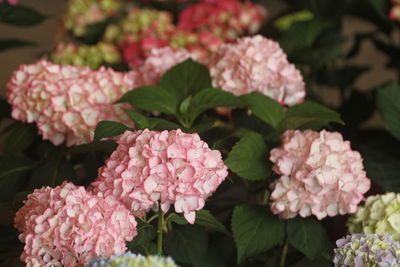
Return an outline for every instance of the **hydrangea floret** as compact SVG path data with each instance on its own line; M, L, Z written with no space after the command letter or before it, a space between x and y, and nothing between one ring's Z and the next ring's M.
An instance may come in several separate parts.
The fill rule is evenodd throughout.
M47 187L36 190L28 196L20 210L16 213L15 222L16 228L23 233L18 237L25 245L21 259L29 266L66 266L71 267L82 266L91 259L100 255L109 256L126 251L125 241L131 241L136 234L136 221L125 206L111 198L103 199L88 192L82 187L78 187L65 181L63 184L54 188Z
M213 82L213 86L221 88L236 95L241 95L253 92L260 92L274 99L284 105L293 105L302 102L305 96L305 85L301 74L294 65L289 63L286 55L277 42L271 40L259 35L252 37L247 37L238 39L233 43L222 45L212 56L210 64L210 72Z
M226 177L228 173L219 151L210 149L206 143L201 140L198 134L190 134L184 133L180 130L166 131L152 131L147 130L133 132L127 131L120 137L117 148L106 162L105 166L100 169L97 180L92 183L94 192L98 195L106 198L113 197L125 204L136 216L144 215L150 209L160 207L165 214L169 209L173 204L176 213L183 213L188 222L194 223L196 212L204 207L206 198L213 193Z
M392 240L392 238L388 235L381 236L376 234L352 234L336 241L337 246L334 250L334 259L333 261L336 267L372 267L376 266L387 267L400 267L400 243Z
M130 267L179 267L175 263L172 258L168 257L156 256L150 255L145 257L139 254L134 254L130 252L125 252L127 253L114 255L107 259L101 256L97 258L91 260L85 267L125 267L123 266Z
M134 71L122 73L103 67L96 71L84 66L59 65L44 60L40 60L33 64L20 66L13 74L7 84L7 98L12 107L12 117L16 120L31 123L35 122L44 140L49 140L55 145L59 145L65 142L68 146L92 142L96 125L102 120L109 120L121 122L130 125L131 121L121 108L121 105L113 105L124 93L141 85L139 77Z
M390 234L395 241L400 241L400 193L396 193L391 192L380 195L369 196L363 205L359 207L356 213L349 218L347 225L350 233L373 233L382 235L386 234Z
M356 212L358 204L363 200L363 194L370 189L370 181L366 175L360 153L351 149L350 141L344 141L342 135L337 132L329 132L324 130L320 132L309 130L302 131L298 130L287 130L281 137L282 145L272 150L270 154L270 160L274 163L273 171L282 176L271 184L272 212L285 219L289 219L299 215L303 217L314 215L320 220L328 216L342 215Z

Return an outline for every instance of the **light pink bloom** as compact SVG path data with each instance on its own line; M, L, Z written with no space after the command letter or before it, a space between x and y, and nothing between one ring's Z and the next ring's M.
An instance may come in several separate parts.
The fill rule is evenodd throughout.
M44 60L40 60L30 65L22 65L13 74L7 84L7 95L8 101L12 106L12 117L17 120L30 123L35 122L44 140L50 140L54 145L59 145L65 142L68 146L91 142L96 124L102 120L109 120L123 122L129 124L130 120L124 113L120 105L113 105L123 94L141 84L136 72L117 72L109 68L102 68L97 71L82 66L58 65Z
M235 43L223 45L217 52L213 54L210 65L210 71L213 81L213 86L219 87L236 95L241 95L256 91L264 94L285 105L293 105L302 102L305 96L305 85L301 74L294 65L289 63L286 55L276 42L258 35L257 36L238 39Z
M17 5L19 1L20 0L7 0L7 2L11 5ZM5 2L5 0L0 0L0 4L1 3Z
M187 134L179 130L157 132L147 130L134 132L126 131L120 138L118 147L106 162L105 166L101 168L97 179L92 185L95 193L106 198L113 197L125 204L135 215L142 216L150 209L160 205L163 212L167 212L172 203L177 213L183 213L188 222L195 223L195 211L204 208L205 199L210 196L227 176L227 168L222 161L220 152L216 150L211 150L206 143L201 140L198 134Z
M366 177L360 153L351 149L349 141L344 141L341 134L337 132L328 132L324 130L320 132L309 130L302 131L298 130L288 130L282 136L282 146L271 150L270 159L274 164L273 171L282 176L271 185L273 191L271 195L272 205L272 212L285 219L292 218L299 214L303 217L314 215L319 219L329 216L343 215L356 212L357 206L363 199L363 195L370 189L370 180Z
M15 222L16 228L23 233L18 237L25 245L21 258L29 266L82 266L92 258L101 255L110 256L116 253L121 253L126 251L125 241L131 241L137 235L135 219L125 207L111 197L104 199L85 191L84 187L77 187L70 183L65 182L60 186L53 188L48 187L35 190L24 202L24 206L16 213Z
M162 48L156 48L151 50L140 69L140 71L142 74L143 83L147 85L153 85L157 84L162 75L168 70L172 67L182 62L191 57L196 57L184 48L176 49L169 47L164 47Z

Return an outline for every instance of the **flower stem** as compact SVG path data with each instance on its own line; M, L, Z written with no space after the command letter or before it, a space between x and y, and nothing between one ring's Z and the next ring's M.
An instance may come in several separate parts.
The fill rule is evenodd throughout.
M158 216L158 220L157 237L157 254L161 256L162 254L163 233L164 219L164 214L161 208L162 207L159 207Z
M282 249L282 252L280 260L279 267L284 267L285 265L286 259L288 248L288 243L285 243Z

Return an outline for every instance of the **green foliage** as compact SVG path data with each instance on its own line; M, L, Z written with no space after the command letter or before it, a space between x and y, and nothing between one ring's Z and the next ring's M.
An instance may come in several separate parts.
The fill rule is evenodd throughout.
M99 122L95 130L94 139L94 141L97 141L103 138L116 136L121 134L130 129L130 128L121 123L116 122L112 121L103 121Z
M11 39L0 39L0 52L2 52L10 49L22 47L31 46L35 45L35 43L30 41L18 39L13 38Z
M400 98L400 86L396 83L391 83L383 86L377 89L377 102L376 104L379 112L382 117L386 127L390 133L398 139L400 139L400 104L399 100Z
M330 250L330 242L326 232L322 225L314 218L296 218L288 221L287 226L287 234L289 242L293 246L300 251L309 258L313 259L325 252Z
M288 129L309 129L318 130L330 122L335 122L340 124L344 124L340 117L340 114L326 107L316 103L308 101L295 105L289 108L284 119L280 123L277 128L282 132Z
M242 262L247 258L265 252L284 241L284 233L285 225L284 221L280 220L269 212L267 207L259 206L241 205L235 207L232 217L232 230L237 250L237 260L240 264Z
M4 147L4 154L10 154L17 153L25 150L32 145L35 139L36 135L36 131L35 127L31 124L24 124L17 121L8 132L8 136L5 142Z
M138 112L133 111L129 110L125 110L125 112L132 120L135 124L135 128L141 130L148 128L148 129L153 130L171 130L180 128L181 127L177 124L173 122L164 119L147 117Z
M235 145L232 149L224 163L229 167L230 171L231 170L243 178L250 180L263 180L267 178L270 174L271 170L268 166L268 150L266 145L261 135L257 133L253 132L247 132Z

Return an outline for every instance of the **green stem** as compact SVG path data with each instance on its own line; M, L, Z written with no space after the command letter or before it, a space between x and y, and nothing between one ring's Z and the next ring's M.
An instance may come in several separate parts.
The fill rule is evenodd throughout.
M280 260L279 267L284 267L285 265L286 259L288 248L288 243L285 243L283 247L281 256Z
M157 253L158 255L162 255L162 251L163 235L164 218L164 214L161 208L162 207L159 207L158 216L158 220L157 237Z

